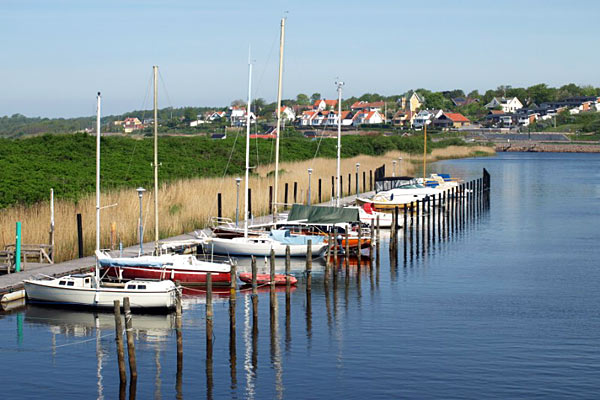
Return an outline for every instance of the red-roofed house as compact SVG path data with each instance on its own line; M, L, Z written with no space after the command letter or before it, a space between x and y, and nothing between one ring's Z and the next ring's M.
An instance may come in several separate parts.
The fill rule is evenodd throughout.
M342 121L341 125L344 126L348 126L352 125L354 113L351 111L342 111ZM338 124L338 115L337 111L331 111L328 115L327 122L326 120L325 125L330 126L337 126Z
M319 110L331 109L335 108L337 104L337 100L331 100L321 99L314 102L314 109Z
M361 101L353 103L350 107L352 111L381 111L385 104L383 101L374 102L370 102Z
M296 117L296 114L292 108L286 106L282 106L281 109L281 116L282 120L287 121L294 121Z
M436 127L445 128L458 128L463 126L470 125L470 120L460 113L445 112L433 121L432 125Z
M361 111L356 114L353 121L353 125L372 124L382 124L384 121L383 115L378 111Z
M303 126L311 126L313 118L317 115L317 111L304 111L300 117L300 125Z
M130 133L136 130L140 130L144 127L143 126L142 122L136 117L129 117L124 120L122 126L123 124L124 132L126 133Z

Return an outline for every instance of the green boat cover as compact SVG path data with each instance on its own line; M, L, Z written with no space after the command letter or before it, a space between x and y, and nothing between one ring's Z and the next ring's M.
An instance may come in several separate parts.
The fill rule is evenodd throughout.
M294 204L288 215L288 221L292 221L305 220L309 223L325 223L327 224L340 223L359 222L359 210L356 208L344 208L320 206L311 206Z

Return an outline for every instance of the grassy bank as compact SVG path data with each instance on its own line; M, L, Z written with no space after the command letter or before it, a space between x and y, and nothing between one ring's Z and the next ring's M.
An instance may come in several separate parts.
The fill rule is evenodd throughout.
M211 216L216 215L216 205L217 193L222 193L223 203L223 216L235 217L236 184L233 176L204 178L185 178L162 184L159 190L159 202L160 236L164 238L207 226ZM95 242L95 195L87 194L78 198L76 202L66 197L55 202L55 231L57 260L71 259L77 256L76 213L82 213L85 254L92 254ZM138 241L137 230L139 207L137 194L133 188L111 188L103 190L102 205L119 204L114 207L102 210L101 247L110 247L110 224L115 223L118 238L126 246L134 244ZM312 158L308 160L284 162L280 164L280 193L279 202L283 202L285 182L289 184L289 202L293 202L293 183L298 182L297 202L304 202L307 194L308 180L307 168L311 167L314 171L311 180L311 195L313 203L318 199L318 179L322 178L322 200L327 201L331 196L331 176L336 173L335 158ZM14 241L14 226L16 221L22 221L24 243L48 243L50 213L48 201L27 206L21 205L10 207L0 212L0 248ZM376 156L362 155L347 158L342 161L343 188L346 193L348 174L352 174L352 191L355 187L355 163L360 161L360 184L362 189L362 171L367 171L367 186L369 182L369 171L385 164L388 171L392 169L392 161L402 157L401 174L411 175L419 171L422 156L394 150ZM255 171L249 185L252 190L252 206L254 214L263 214L267 212L269 197L269 186L273 184L273 165L260 165ZM427 156L430 162L441 159L457 158L494 153L489 147L450 146L445 148L436 148ZM145 235L146 241L154 237L153 194L150 190L143 198ZM240 195L244 191L242 182ZM241 200L239 208L244 208Z
M83 134L69 135L48 135L18 140L0 139L0 208L21 204L28 205L47 200L50 188L54 188L57 199L68 199L76 202L95 191L95 136ZM226 140L212 140L204 136L182 137L167 136L159 138L160 181L168 183L198 177L219 177L243 174L245 154L245 141L243 135L230 134ZM123 188L148 187L153 185L153 142L151 138L134 138L119 136L102 137L102 190L111 190ZM378 156L394 150L420 154L424 150L422 137L378 136L343 136L342 141L342 159L362 155ZM336 139L311 140L301 137L286 137L281 140L280 161L295 161L308 160L315 157L336 158ZM251 165L264 165L274 162L274 140L253 139L251 145ZM464 143L458 139L448 139L441 142L429 143L429 149Z

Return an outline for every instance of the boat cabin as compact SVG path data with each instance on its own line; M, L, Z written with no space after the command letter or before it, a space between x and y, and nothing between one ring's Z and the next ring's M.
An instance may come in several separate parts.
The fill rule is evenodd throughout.
M72 275L63 277L58 279L58 285L68 287L91 288L92 286L93 278L93 274L74 274Z

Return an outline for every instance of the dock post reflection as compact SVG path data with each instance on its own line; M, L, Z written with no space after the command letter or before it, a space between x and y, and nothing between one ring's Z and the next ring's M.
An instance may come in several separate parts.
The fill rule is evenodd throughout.
M206 283L207 287L206 298L206 379L207 399L212 399L213 397L212 393L213 387L213 315L212 292L212 275L210 271L206 275Z
M236 341L236 314L237 292L236 287L237 271L237 266L235 262L231 266L231 280L230 287L229 310L229 353L230 375L231 384L230 389L235 390L237 386L237 373L236 366L237 360Z
M177 353L176 386L176 399L183 399L182 388L183 355L182 332L182 297L181 293L179 293L176 300L176 349Z
M288 244L286 247L285 267L286 281L285 304L285 313L286 341L286 351L290 351L291 341L291 294L290 296L291 288L290 276L291 262L290 248Z
M306 269L306 332L310 348L310 343L312 336L312 316L311 293L312 269L312 240L308 239L307 244Z

